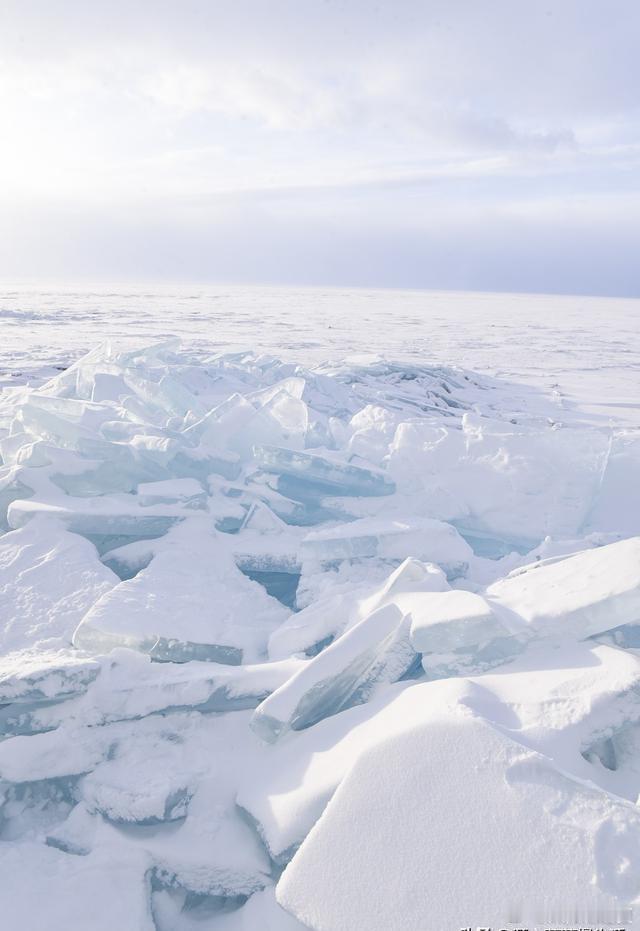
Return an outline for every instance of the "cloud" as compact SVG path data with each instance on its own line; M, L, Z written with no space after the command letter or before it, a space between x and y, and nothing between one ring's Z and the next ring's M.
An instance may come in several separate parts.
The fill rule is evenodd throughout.
M68 273L115 274L133 253L143 278L163 264L150 254L156 248L178 277L203 273L212 244L225 261L209 263L210 275L283 276L287 251L298 255L301 241L311 250L289 274L326 281L362 278L367 266L337 253L353 241L364 257L381 241L396 266L374 254L368 275L416 282L463 281L474 261L425 261L425 241L431 242L429 254L447 254L456 238L471 256L473 234L479 253L502 235L506 255L515 247L506 239L525 227L531 247L548 254L543 237L533 236L535 205L554 205L548 223L563 219L562 204L599 201L601 228L613 229L640 180L640 69L635 40L640 22L640 7L632 0L552 0L545 4L515 4L508 0L379 0L331 0L307 3L290 0L92 0L5 0L0 9L0 119L6 139L0 151L0 208L16 217L40 216L51 269L54 255ZM537 289L549 290L550 266L522 252L522 281L531 281L526 268L536 267ZM580 291L579 268L569 239L555 238ZM499 268L497 244L491 257L491 280L513 279L513 271ZM31 259L4 244L9 273ZM53 248L62 228L62 239L94 244L93 248ZM244 240L244 261L232 257L224 242ZM601 288L612 288L612 275L601 269ZM27 233L18 237L25 250L34 248ZM438 216L435 228L417 220ZM624 287L630 290L633 274L625 272ZM613 188L621 203L603 196ZM568 289L568 275L553 278ZM402 255L388 243L403 243Z

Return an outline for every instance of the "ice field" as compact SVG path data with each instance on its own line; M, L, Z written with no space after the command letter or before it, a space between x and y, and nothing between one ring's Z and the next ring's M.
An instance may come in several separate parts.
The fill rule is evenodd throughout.
M466 927L640 927L640 301L545 296L259 288L33 288L0 288L0 915L7 928L55 931L434 931Z

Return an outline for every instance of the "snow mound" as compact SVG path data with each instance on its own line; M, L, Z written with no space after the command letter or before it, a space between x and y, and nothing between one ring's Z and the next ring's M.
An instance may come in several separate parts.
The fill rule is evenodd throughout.
M583 784L557 769L548 759L514 742L480 719L458 716L415 727L389 737L359 757L284 873L276 889L279 903L310 928L326 931L360 928L383 931L400 926L409 929L467 926L470 921L500 928L506 922L532 925L543 909L545 922L561 919L567 907L586 913L590 906L611 912L635 901L640 893L640 815L634 806ZM457 877L455 896L451 894L452 875Z

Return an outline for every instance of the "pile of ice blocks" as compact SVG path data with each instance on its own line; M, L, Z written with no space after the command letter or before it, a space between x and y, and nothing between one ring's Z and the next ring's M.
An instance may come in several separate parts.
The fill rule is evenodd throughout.
M550 922L569 900L589 914L623 915L640 900L640 591L640 436L553 415L544 406L513 412L506 385L457 370L357 361L308 369L269 357L240 354L194 358L174 343L143 349L98 348L42 387L6 390L0 399L0 826L0 909L9 927L135 931L244 931L437 929L525 920L542 907Z

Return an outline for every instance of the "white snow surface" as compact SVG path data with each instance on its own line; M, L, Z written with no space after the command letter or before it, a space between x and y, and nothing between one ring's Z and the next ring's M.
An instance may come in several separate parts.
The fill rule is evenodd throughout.
M20 929L160 931L436 931L466 927L635 927L640 913L640 349L640 302L577 298L257 288L15 288L0 290L0 769L0 914L7 927Z

